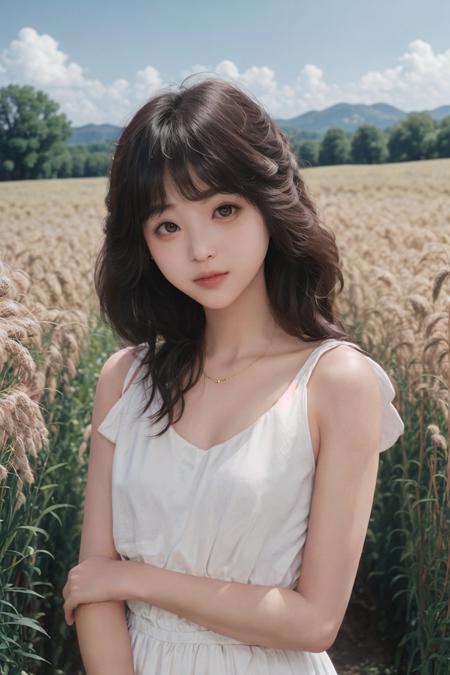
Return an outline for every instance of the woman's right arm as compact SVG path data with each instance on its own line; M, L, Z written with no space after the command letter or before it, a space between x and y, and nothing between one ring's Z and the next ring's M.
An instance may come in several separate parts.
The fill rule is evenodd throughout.
M120 398L125 376L133 360L132 349L124 348L113 354L105 361L98 379L92 416L92 428L87 480L85 492L84 511L80 547L79 562L92 555L101 555L116 559L121 559L114 545L112 533L112 464L115 445L96 430L114 403ZM74 612L74 622L81 656L87 675L134 675L132 654L126 618L126 605L124 601L110 601L98 603L80 604Z

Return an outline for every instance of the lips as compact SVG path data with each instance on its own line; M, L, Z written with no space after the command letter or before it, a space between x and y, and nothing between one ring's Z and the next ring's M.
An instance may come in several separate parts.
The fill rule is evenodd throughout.
M204 275L202 275L194 279L194 281L198 281L203 279L207 279L213 277L219 276L227 273L228 272L221 271L217 271L215 272L211 272Z
M201 278L199 278L194 282L205 288L209 288L216 287L222 284L227 277L229 272L224 272L220 273L215 273L214 275Z

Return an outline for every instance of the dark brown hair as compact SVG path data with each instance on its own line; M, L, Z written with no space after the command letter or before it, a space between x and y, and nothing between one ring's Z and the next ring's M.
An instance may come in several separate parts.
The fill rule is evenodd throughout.
M197 382L203 370L204 358L202 342L205 325L205 313L202 305L169 283L151 258L143 233L143 225L153 210L165 201L163 173L166 166L183 197L193 200L203 199L212 190L240 194L260 209L270 236L264 267L267 291L275 319L286 332L305 341L315 341L327 338L348 339L348 335L333 309L337 280L342 291L344 283L334 234L322 225L316 208L307 190L288 138L261 105L241 89L221 79L209 78L189 87L182 83L177 91L164 91L153 97L138 110L123 130L117 142L110 170L108 190L105 200L107 212L104 228L105 240L95 263L95 287L99 298L101 315L125 342L134 345L145 343L149 346L143 362L148 368L144 376L151 384L151 394L142 413L149 409L157 390L161 397L161 406L152 417L158 422L168 415L167 425L156 436L163 434L173 422L174 406L181 399L181 417L185 406L183 394ZM191 181L191 168L211 190L200 192Z

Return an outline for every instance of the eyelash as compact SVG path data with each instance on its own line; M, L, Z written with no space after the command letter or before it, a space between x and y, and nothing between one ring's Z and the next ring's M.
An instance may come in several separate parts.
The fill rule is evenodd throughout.
M236 214L241 208L241 207L235 204L229 203L224 203L216 207L215 211L222 208L227 207L231 207L235 209L236 209ZM163 221L163 222L156 226L155 231L154 229L155 234L159 234L159 230L164 224L171 222L169 221ZM228 216L223 217L223 218L232 217L230 216L234 214L231 214ZM170 232L167 234L174 234L174 232ZM176 223L172 223L170 224L174 224ZM162 236L166 236L168 235L164 235Z

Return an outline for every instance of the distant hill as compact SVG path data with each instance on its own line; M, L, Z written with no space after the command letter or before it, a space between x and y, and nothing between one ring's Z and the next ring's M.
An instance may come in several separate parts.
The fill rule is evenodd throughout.
M287 131L308 132L321 135L331 128L339 128L352 134L361 124L371 124L384 130L398 123L409 114L391 105L383 103L378 103L370 105L358 104L339 103L320 111L309 111L293 118L276 120L280 127ZM433 110L424 111L437 121L450 114L450 106L442 106Z
M85 145L105 141L115 141L121 132L121 127L111 124L88 124L78 127L73 127L73 131L71 136L67 142L70 145Z
M428 111L432 118L438 121L439 121L450 114L450 106L441 106L432 111Z
M370 105L358 104L338 103L320 111L312 110L290 119L277 119L278 124L287 131L306 132L313 132L317 134L323 134L330 128L339 128L352 134L361 124L371 124L381 129L385 129L395 124L406 117L406 113L391 105L380 103Z
M384 130L398 123L409 114L391 105L380 102L372 105L360 104L338 103L320 111L312 110L295 117L287 119L275 119L279 126L288 133L301 134L311 137L318 137L324 133L330 128L339 128L352 134L361 124L371 124ZM87 124L82 126L73 128L73 133L67 143L71 145L85 145L102 141L115 141L121 133L122 128L112 124ZM426 111L434 120L439 121L450 113L450 105Z

